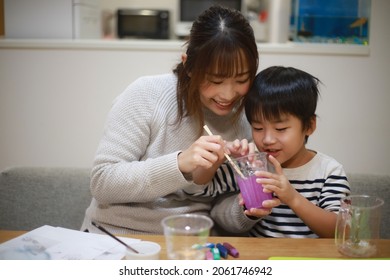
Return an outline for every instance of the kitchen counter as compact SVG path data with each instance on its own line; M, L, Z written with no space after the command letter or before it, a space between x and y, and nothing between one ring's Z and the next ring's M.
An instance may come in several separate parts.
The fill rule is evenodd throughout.
M68 39L65 40L61 39L0 39L0 49L51 49L106 50L149 50L154 51L158 50L165 51L177 51L185 48L185 41L181 40L156 40L134 39L110 40L98 39L94 40L86 39L80 39L76 40ZM283 44L267 43L258 43L258 47L261 53L274 54L297 54L320 55L332 55L355 56L367 56L370 52L369 46L361 45L333 44L301 43L288 42Z

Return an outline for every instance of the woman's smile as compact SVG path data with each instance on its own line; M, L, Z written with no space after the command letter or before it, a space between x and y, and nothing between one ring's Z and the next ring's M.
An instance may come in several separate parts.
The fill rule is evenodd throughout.
M224 101L226 102L217 101L217 100L212 98L211 100L215 103L218 108L222 110L228 110L230 111L234 105L234 102L230 101L231 102L228 102Z

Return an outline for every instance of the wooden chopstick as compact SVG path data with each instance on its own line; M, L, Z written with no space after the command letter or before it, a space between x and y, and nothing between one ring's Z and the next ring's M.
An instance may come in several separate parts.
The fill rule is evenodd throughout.
M229 162L238 174L244 179L245 177L243 174L237 166L232 160L228 154L224 153L225 156ZM210 130L207 125L202 126L209 135L213 135L213 134Z

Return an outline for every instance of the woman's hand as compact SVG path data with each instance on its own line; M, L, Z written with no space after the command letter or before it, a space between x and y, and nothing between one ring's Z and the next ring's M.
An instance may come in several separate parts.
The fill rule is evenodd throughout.
M179 170L184 174L193 173L196 169L200 172L210 169L212 169L212 174L214 174L215 170L223 163L224 159L224 150L225 144L221 137L217 135L213 135L211 136L202 136L196 141L187 149L182 151L178 156L178 160Z
M225 153L226 153L233 156L234 157L238 157L242 156L255 152L256 148L255 144L251 142L250 144L247 139L245 139L239 140L237 139L231 142L225 142Z

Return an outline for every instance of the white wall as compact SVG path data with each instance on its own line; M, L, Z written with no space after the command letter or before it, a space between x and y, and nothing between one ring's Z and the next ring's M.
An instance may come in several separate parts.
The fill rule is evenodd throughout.
M104 123L112 101L129 83L139 76L149 74L163 73L169 71L179 59L181 50L152 51L144 50L129 51L114 49L84 49L0 48L0 169L10 166L20 165L43 166L71 166L90 167L102 132ZM260 46L260 69L277 64L298 67L310 72L320 78L324 84L318 110L319 117L317 131L309 141L309 146L332 156L342 162L348 172L367 172L381 174L390 174L390 114L387 108L390 104L390 34L387 29L390 25L390 20L387 13L390 9L390 1L382 0L372 0L370 56L364 56L277 54L272 52L263 53Z

